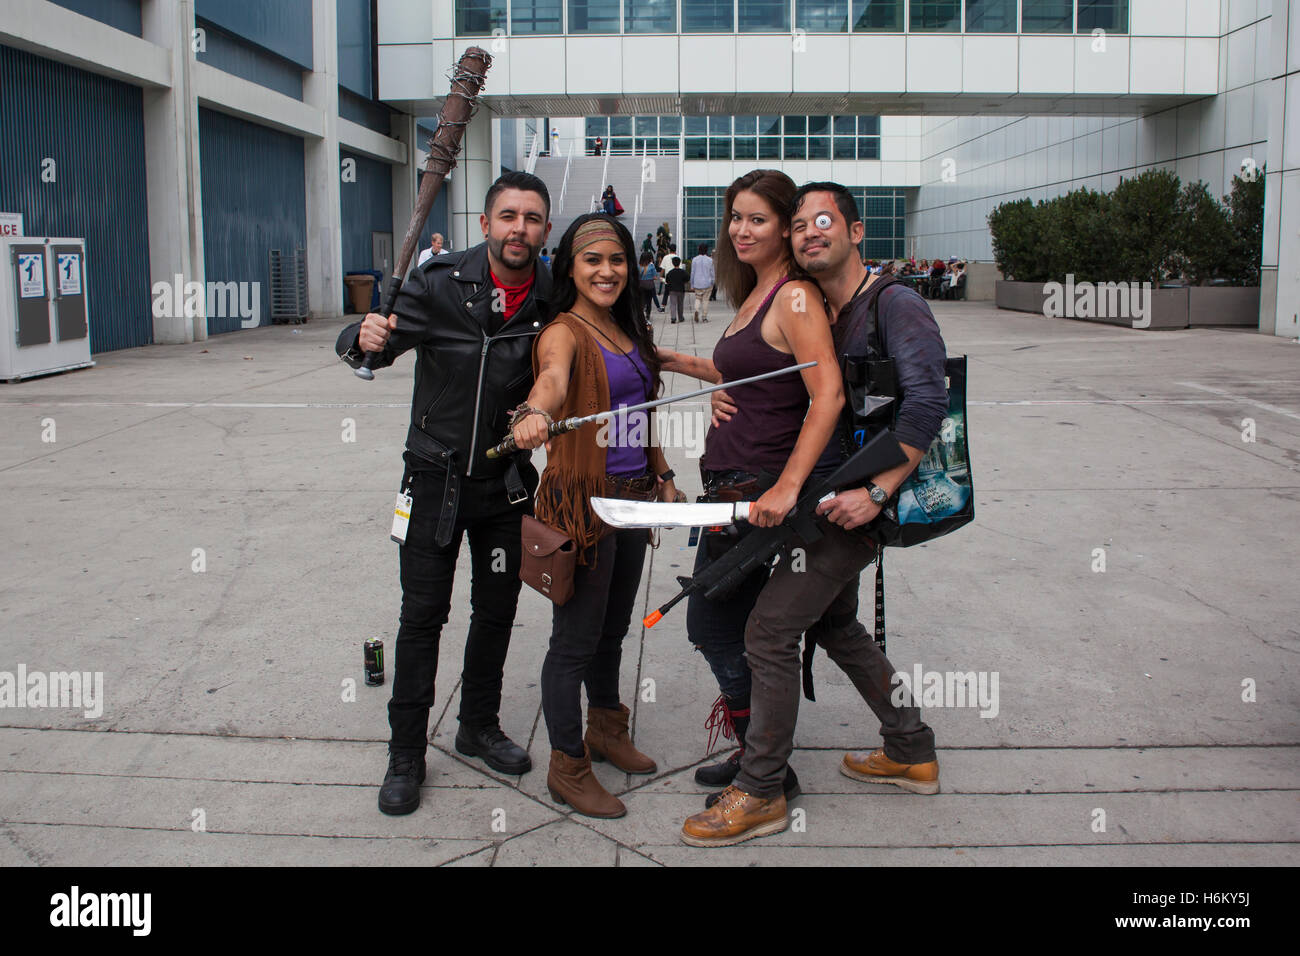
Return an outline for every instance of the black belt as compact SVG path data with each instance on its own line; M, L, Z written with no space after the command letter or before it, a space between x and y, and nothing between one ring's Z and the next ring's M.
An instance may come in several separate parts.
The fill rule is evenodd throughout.
M447 460L446 476L441 497L442 501L434 542L440 547L446 547L452 540L455 528L462 479L456 464L454 451ZM518 468L517 460L512 459L504 477L508 501L513 506L528 500L529 495Z

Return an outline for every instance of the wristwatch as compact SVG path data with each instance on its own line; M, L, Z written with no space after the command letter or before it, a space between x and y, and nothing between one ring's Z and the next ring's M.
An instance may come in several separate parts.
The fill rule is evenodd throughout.
M878 505L883 505L888 501L889 495L881 488L872 482L868 481L865 486L869 493L871 500Z
M673 480L675 477L675 472L671 468L658 476L659 480L662 482L667 482Z

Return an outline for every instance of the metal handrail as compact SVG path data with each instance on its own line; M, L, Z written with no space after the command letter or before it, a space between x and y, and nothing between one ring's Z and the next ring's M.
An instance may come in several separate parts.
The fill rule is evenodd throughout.
M572 148L570 147L568 157L566 161L561 191L557 208L557 212L563 212L565 198L567 193L567 189L572 161Z
M527 154L526 171L530 174L534 174L540 150L540 144L541 134L535 132Z

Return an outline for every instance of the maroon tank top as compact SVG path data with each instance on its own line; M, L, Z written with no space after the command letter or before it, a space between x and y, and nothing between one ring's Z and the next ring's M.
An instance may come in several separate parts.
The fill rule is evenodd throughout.
M709 471L737 470L756 473L764 469L778 476L784 468L795 445L809 406L809 396L799 373L790 374L727 390L738 410L729 421L709 429L700 466ZM795 357L774 348L761 337L762 323L776 293L788 279L783 279L774 287L748 324L738 332L723 337L716 345L713 360L726 382L796 365Z

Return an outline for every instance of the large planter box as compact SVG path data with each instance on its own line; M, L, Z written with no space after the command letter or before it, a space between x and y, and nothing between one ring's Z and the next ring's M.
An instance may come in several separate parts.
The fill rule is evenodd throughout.
M966 272L967 278L965 290L965 299L969 301L991 301L995 299L995 287L1001 275L994 263L968 263Z
M1096 316L1078 316L1068 296L1058 296L1058 300L1064 300L1065 313L1062 317L1132 328L1155 330L1183 329L1195 326L1226 326L1258 327L1260 289L1256 288L1226 287L1155 288L1151 293L1149 326L1134 326L1134 317L1118 315ZM998 308L1047 315L1047 305L1052 293L1047 284L999 280L996 284L995 302Z

